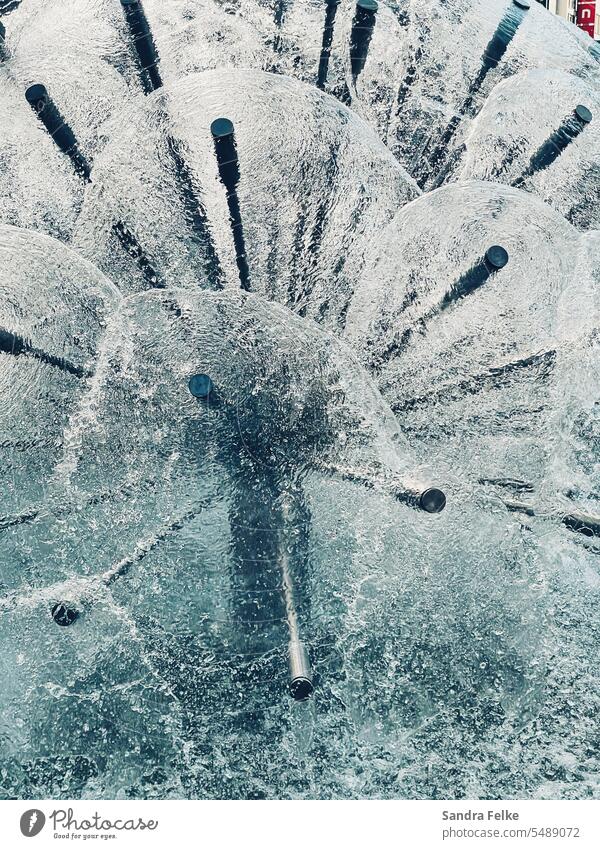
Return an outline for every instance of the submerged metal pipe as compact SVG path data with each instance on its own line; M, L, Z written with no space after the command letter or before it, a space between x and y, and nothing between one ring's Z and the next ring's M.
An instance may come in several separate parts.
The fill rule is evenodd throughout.
M446 507L446 494L437 487L425 485L417 481L400 478L397 474L391 474L384 469L357 469L340 465L336 463L322 463L317 467L322 471L346 481L358 483L368 488L392 497L396 500L409 506L431 514L441 513Z
M6 34L6 30L1 20L0 22L0 62L5 61L7 57L5 40Z
M504 15L486 48L482 58L481 69L478 76L470 88L469 93L473 94L478 91L488 72L498 66L517 31L524 19L526 13L530 8L530 0L513 0L511 4Z
M138 0L120 0L125 14L125 18L130 31L142 74L142 81L147 93L154 91L163 85L158 67L159 57L142 3Z
M526 13L530 7L530 0L511 0L509 7L502 18L483 54L479 72L472 82L468 90L467 95L458 113L449 123L433 151L427 158L428 165L425 165L425 173L422 179L423 183L431 171L438 172L443 169L443 165L449 154L450 145L464 117L472 114L475 101L489 73L498 67L524 19Z
M190 521L198 516L206 505L203 503L179 516L158 532L140 543L135 549L132 554L125 557L100 576L101 583L108 587L126 574L133 565L140 562L157 547L174 533L180 530ZM63 627L71 626L79 617L80 613L74 603L63 601L54 604L51 610L52 617L57 624Z
M335 19L340 0L326 0L326 10L322 41L322 45L319 63L316 85L319 89L324 90L327 79L332 44L334 31Z
M0 517L0 532L10 528L25 524L33 523L39 516L48 515L59 517L72 515L74 511L70 506L58 507L48 511L46 504L21 513ZM113 491L106 491L98 493L85 501L83 505L79 503L79 507L86 506L93 506L113 499L120 495L126 495L134 488L127 485ZM144 481L143 484L148 484L151 489L156 489L156 482L150 481Z
M589 537L600 537L600 516L595 516L578 512L571 512L561 516L561 520L564 525L571 530L582 534Z
M585 130L592 120L593 116L591 111L584 105L578 105L574 110L551 135L533 155L523 174L513 182L512 186L520 188L525 184L526 180L537 173L550 167L553 163L574 140Z
M290 693L297 701L307 698L313 691L312 673L307 649L301 638L295 577L303 577L306 568L308 517L300 489L290 482L285 490L277 474L252 465L237 468L233 482L230 509L230 524L233 565L232 581L236 588L236 625L254 640L259 639L267 652L287 634Z
M71 128L64 120L59 110L50 97L44 85L36 84L27 89L25 95L28 102L61 151L69 157L77 174L87 183L91 182L91 167L80 150L78 142ZM128 255L135 260L143 275L151 287L160 288L164 286L135 235L123 221L118 221L111 226L113 232Z
M275 6L273 17L273 21L276 31L276 32L273 42L273 51L278 54L281 53L282 47L281 31L283 27L288 4L288 0L278 0Z
M289 545L287 527L295 521L291 512L289 502L284 500L281 510L281 515L284 522L284 527L279 534L279 561L281 569L283 591L289 635L289 644L288 651L290 676L289 681L290 692L295 700L300 701L309 698L314 689L313 678L309 655L306 645L301 641L292 575L290 565Z
M170 134L167 138L167 149L174 166L174 178L179 191L184 209L189 218L194 236L199 238L203 244L207 276L214 284L216 288L222 288L220 281L222 275L217 255L209 228L205 209L198 197L193 175L180 150L180 145ZM150 94L163 86L158 66L160 59L142 3L138 0L121 0L127 23L129 27L141 72L141 78L145 93Z
M420 44L414 51L413 57L409 63L403 80L399 88L395 106L396 116L400 115L405 102L417 76L420 61L422 60L423 49Z
M151 288L165 288L166 284L161 279L148 258L144 249L135 235L125 223L121 221L117 221L112 227L113 232L126 252L136 263Z
M203 502L195 507L186 511L177 517L159 531L140 543L135 549L132 554L125 557L102 574L101 580L108 587L128 572L133 565L140 562L163 542L175 533L183 529L186 524L198 516L207 505Z
M575 511L565 513L558 511L553 511L550 513L540 513L531 505L518 501L507 499L501 499L510 512L520 512L532 517L552 518L559 521L569 529L573 531L589 537L600 537L600 516L596 516Z
M219 289L223 288L223 276L219 261L210 230L206 210L199 197L193 173L186 161L181 149L181 145L170 134L167 138L167 149L173 164L173 177L179 192L186 219L190 226L194 240L202 245L204 270L208 278L215 288Z
M497 245L492 245L486 252L482 260L459 278L445 295L440 305L440 309L444 309L451 304L477 290L495 274L507 265L510 256L504 247Z
M349 50L352 76L355 84L366 63L369 47L376 22L376 17L378 9L378 0L357 0L354 18L352 24Z
M72 130L49 95L44 85L37 83L26 89L25 96L27 101L56 144L63 153L68 156L78 174L86 181L90 182L91 169L86 159L80 151L77 140Z
M418 329L420 333L426 332L428 322L453 304L482 287L490 278L507 265L509 259L509 255L506 249L499 245L492 245L486 252L483 258L457 280L443 297L441 301L418 320ZM405 350L415 331L412 327L407 327L398 339L393 341L381 355L375 367L379 367L394 357L399 355Z
M295 641L291 640L288 648L290 681L289 685L291 694L296 701L303 701L309 698L314 691L313 675L308 651L306 645L299 640Z
M241 288L246 291L250 291L250 274L246 256L245 242L239 200L237 194L237 187L240 177L239 161L237 151L233 124L228 118L218 118L212 122L211 127L220 178L226 189L231 228L236 254L236 262L239 274Z
M396 414L408 412L419 407L425 407L439 404L440 402L449 403L486 390L497 388L533 368L538 369L540 377L546 378L551 374L556 358L556 350L550 350L539 354L535 354L497 366L488 368L485 372L473 375L467 378L424 395L414 397L392 405L392 411Z
M27 340L21 336L0 327L0 351L7 354L17 357L22 355L28 356L78 378L82 378L91 376L91 372L86 371L85 369L57 356L53 355L34 346Z

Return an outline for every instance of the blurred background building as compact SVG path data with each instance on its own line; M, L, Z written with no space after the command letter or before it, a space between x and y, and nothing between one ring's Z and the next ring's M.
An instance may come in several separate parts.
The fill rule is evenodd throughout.
M600 40L600 0L537 0L543 5L552 12L574 23L589 34L593 38Z

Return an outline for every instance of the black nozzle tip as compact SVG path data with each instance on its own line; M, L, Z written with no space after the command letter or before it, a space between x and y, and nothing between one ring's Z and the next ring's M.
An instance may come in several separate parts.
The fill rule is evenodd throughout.
M52 607L51 614L56 624L63 627L69 626L75 622L79 616L79 611L65 603L59 602Z
M593 115L590 109L584 105L581 104L576 107L575 112L576 116L584 123L591 123Z
M234 134L234 126L231 120L224 118L218 118L211 123L211 133L215 139L224 138Z
M485 257L487 261L494 269L499 270L507 265L509 258L508 253L504 247L498 245L494 245L487 250Z
M30 104L34 104L47 97L47 89L43 84L39 83L30 86L26 90L25 95L26 99Z
M190 393L197 398L204 399L208 397L214 388L213 382L209 376L205 374L196 374L189 379L188 386Z
M378 4L377 0L357 0L357 7L358 7L366 11L374 12L378 12Z
M420 507L427 513L434 514L442 512L446 505L446 497L444 492L437 488L429 488L420 495L419 503Z
M314 687L311 680L303 677L293 679L290 683L290 692L293 698L297 701L302 701L307 699L314 693Z
M530 10L530 0L513 0L514 5L515 5L519 8L526 10Z

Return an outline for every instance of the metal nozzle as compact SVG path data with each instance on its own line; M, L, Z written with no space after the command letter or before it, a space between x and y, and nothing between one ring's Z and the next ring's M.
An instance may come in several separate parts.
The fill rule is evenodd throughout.
M307 699L312 695L314 688L310 660L306 646L303 642L296 640L292 640L289 645L289 659L290 681L289 685L291 694L295 700L300 701Z
M464 297L471 294L481 287L488 279L506 266L509 260L509 254L503 246L493 244L486 252L483 258L472 268L462 275L460 279L454 283L450 291L446 293L441 303L442 309Z
M27 340L21 336L3 328L0 328L0 352L8 354L16 357L21 356L28 356L38 360L46 364L59 369L78 378L89 377L92 373L79 366L74 364L66 360L35 347Z
M238 269L241 288L245 291L250 291L250 273L247 260L241 213L236 187L240 179L240 170L233 122L229 118L221 117L213 121L210 128L213 139L219 174L221 180L226 189L231 228L236 254L236 262Z
M371 39L375 25L378 8L377 0L358 0L352 25L350 44L349 50L352 74L355 83L365 66Z
M324 90L327 79L331 49L333 39L335 19L340 0L326 0L326 12L322 40L322 44L316 85L320 89Z
M493 245L487 250L484 258L486 265L491 272L499 270L505 267L509 261L509 257L508 253L504 247L497 245Z
M73 131L64 118L43 84L37 83L28 87L25 93L25 98L59 149L68 156L79 175L87 182L89 182L91 173L90 165L80 151L78 143Z
M320 463L319 467L321 471L338 477L343 480L354 482L394 498L398 501L431 514L441 513L446 505L446 494L438 487L425 486L417 481L400 478L395 475L391 476L383 469L347 467L333 463Z
M575 511L566 513L556 510L548 512L540 511L539 513L533 505L522 502L516 500L503 498L502 501L510 512L518 512L531 517L551 518L559 521L570 530L588 537L600 537L600 516L596 516Z
M63 602L59 602L54 605L51 611L51 615L57 625L64 627L69 626L75 622L79 616L79 611Z
M517 188L522 188L526 181L537 173L550 167L555 161L567 148L586 128L593 119L593 115L590 109L584 105L578 104L574 110L549 137L533 155L528 165L520 177L513 181L512 185Z
M148 21L146 17L144 9L140 0L120 0L122 5L142 74L148 75L143 81L148 94L162 86L162 81L158 67L159 63L159 58Z
M434 488L432 487L425 490L421 495L419 499L419 505L425 512L433 514L440 513L443 511L446 505L446 496L444 492L438 488Z
M198 399L206 399L211 393L214 387L211 378L205 374L196 374L191 377L188 382L188 387L191 394Z
M561 520L564 525L571 530L589 537L600 537L600 517L576 512L564 514Z

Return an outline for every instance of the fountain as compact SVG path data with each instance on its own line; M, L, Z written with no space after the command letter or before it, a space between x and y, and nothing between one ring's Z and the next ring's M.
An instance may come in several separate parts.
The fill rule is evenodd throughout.
M598 710L597 619L600 512L598 484L598 294L600 282L597 194L599 52L591 40L529 0L245 0L239 3L138 0L14 0L0 5L0 156L6 178L0 188L0 379L4 387L0 432L4 480L0 518L0 714L0 792L10 798L473 798L594 796L599 767L592 733Z
M240 273L250 275L252 288L300 313L338 327L363 264L366 247L397 209L418 196L420 190L369 129L346 108L314 88L273 74L220 70L187 77L179 83L163 87L149 96L137 96L126 119L105 125L110 141L94 163L94 182L87 194L73 243L106 273L132 290L145 286L130 262L126 266L115 250L112 228L114 220L125 220L139 238L161 278L169 285L193 288L240 284ZM211 125L224 118L234 126L238 172L224 175ZM191 191L183 191L172 153L174 146L186 166ZM189 203L190 196L201 204L203 222L200 227ZM236 256L244 255L249 270L239 271ZM234 242L243 235L244 249Z

